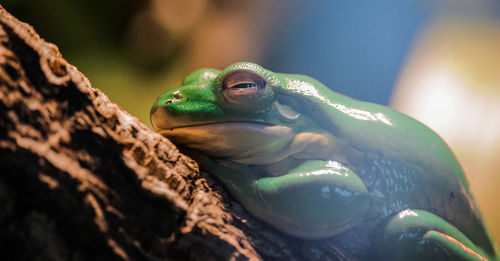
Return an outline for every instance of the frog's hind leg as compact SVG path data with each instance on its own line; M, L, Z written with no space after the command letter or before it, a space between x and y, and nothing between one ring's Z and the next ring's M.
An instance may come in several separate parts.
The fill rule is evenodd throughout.
M490 260L487 255L459 230L448 222L436 215L424 210L415 210L407 209L400 212L381 225L378 240L376 240L375 247L381 260L459 260L468 261L477 260L481 261L486 260Z

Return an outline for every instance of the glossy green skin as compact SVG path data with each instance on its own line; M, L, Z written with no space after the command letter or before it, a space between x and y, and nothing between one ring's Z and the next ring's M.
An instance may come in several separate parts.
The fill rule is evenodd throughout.
M252 63L237 63L221 71L206 69L197 71L186 77L181 87L160 95L151 110L151 120L155 129L175 142L201 151L204 155L197 159L202 166L221 180L249 212L287 234L308 239L328 238L337 250L360 259L371 259L375 256L385 260L412 259L421 260L425 254L440 260L448 258L465 260L496 259L495 249L470 193L462 169L446 144L433 132L418 121L384 106L358 101L331 91L319 82L307 76L274 73ZM261 76L267 84L261 95L243 104L235 104L224 97L221 87L224 76L237 71L249 71ZM462 243L454 243L446 235Z

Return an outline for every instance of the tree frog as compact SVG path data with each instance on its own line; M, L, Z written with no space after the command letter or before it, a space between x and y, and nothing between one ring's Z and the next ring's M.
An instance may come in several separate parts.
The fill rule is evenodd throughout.
M398 260L499 260L496 247L483 224L462 169L448 147L436 133L417 121L385 106L359 101L332 91L315 79L303 75L275 73L254 63L244 62L231 65L224 70L202 69L187 76L180 87L161 94L151 108L151 121L155 130L176 143L201 152L198 160L202 168L214 175L251 214L286 234L303 239L328 239L337 250L361 259Z

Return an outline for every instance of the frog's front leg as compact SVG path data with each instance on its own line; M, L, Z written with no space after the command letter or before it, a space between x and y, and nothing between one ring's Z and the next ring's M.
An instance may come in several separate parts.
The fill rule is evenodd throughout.
M424 210L414 210L408 209L400 212L381 225L379 237L376 241L376 248L381 260L456 260L469 261L476 260L483 261L491 259L459 230L453 225L436 215Z
M210 172L218 177L238 200L242 203L247 210L259 218L271 224L280 230L291 235L304 238L323 238L335 235L349 228L361 219L369 207L369 198L367 189L361 179L353 172L338 162L310 160L305 162L283 175L275 177L260 177L251 167L229 161L222 161L212 162L201 160L202 166L209 162Z
M355 225L364 215L369 207L369 198L368 191L363 182L354 172L338 162L330 161L309 160L291 170L287 174L276 177L265 177L258 180L256 185L258 195L266 205L266 220L284 232L298 237L314 239L333 236Z

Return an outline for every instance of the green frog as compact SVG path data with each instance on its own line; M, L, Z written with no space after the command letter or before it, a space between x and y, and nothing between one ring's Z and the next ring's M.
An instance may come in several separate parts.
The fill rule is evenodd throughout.
M244 207L249 213L284 233L302 239L327 240L337 250L360 259L395 260L499 260L496 247L483 224L480 213L472 197L463 171L449 148L439 136L424 125L408 116L381 105L359 101L332 91L316 80L304 75L275 73L255 63L245 62L231 65L224 70L202 69L187 76L180 87L161 94L151 108L151 121L155 130L175 143L201 152L196 159L204 170L215 176Z

